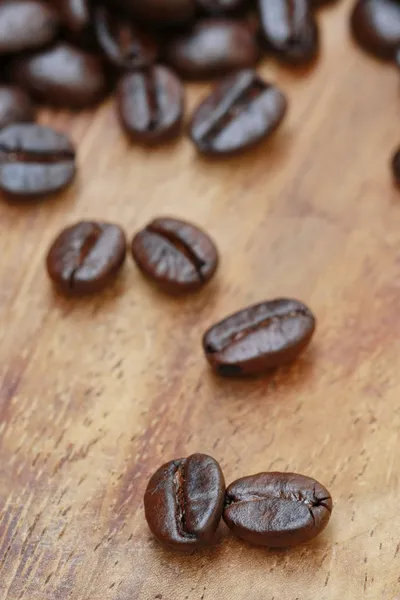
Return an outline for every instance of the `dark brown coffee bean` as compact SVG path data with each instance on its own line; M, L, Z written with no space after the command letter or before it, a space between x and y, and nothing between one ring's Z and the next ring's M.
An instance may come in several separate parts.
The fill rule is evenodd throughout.
M187 458L170 461L159 468L150 480L145 493L144 500L145 516L150 529L159 542L171 549L183 551L192 551L211 543L214 537L220 521L223 509L225 486L224 478L220 466L212 457L201 454L193 454Z
M74 108L83 108L97 103L104 97L107 87L106 77L102 63L98 57L78 49L65 43L59 43L58 45L34 55L16 59L11 65L11 72L13 79L39 100L53 105Z
M0 86L0 129L14 123L25 122L31 122L35 120L35 109L28 95L22 90L14 86Z
M65 229L56 239L50 248L47 258L47 268L49 276L58 289L66 294L83 295L98 292L106 287L114 279L124 263L126 252L126 243L125 234L119 226L111 224L83 221Z
M120 69L134 69L149 66L155 62L158 54L158 45L155 39L149 34L143 31L143 28L135 25L126 15L122 15L104 6L100 6L95 9L94 18L94 23L98 42L106 57L112 64Z
M205 285L215 273L218 263L218 251L209 236L195 226L180 220L169 218L157 218L135 236L132 243L132 249L133 257L141 271L167 293L176 294L196 291Z
M365 50L379 57L389 59L393 59L397 50L400 46L400 2L397 0L358 0L354 8L351 18L351 29L354 37L358 44Z
M51 42L55 39L59 28L59 20L56 13L49 4L35 0L3 0L0 4L0 54L14 53L41 47Z
M75 151L70 141L66 136L47 127L31 124L17 124L11 125L0 131L0 191L13 198L27 199L52 194L66 187L73 179L75 175Z
M255 35L247 22L235 20L221 19L205 19L196 23L188 32L171 40L167 46L166 55L167 62L182 76L189 79L200 79L213 77L255 65L260 56L260 52Z
M400 186L400 147L395 153L392 159L392 171L395 183Z
M302 475L287 473L261 473L256 475L242 478L231 484L226 490L224 519L229 528L239 537L249 543L273 548L290 547L310 541L322 532L328 524L333 506L332 499L327 489L315 480Z
M309 344L315 328L315 318L309 309L302 303L292 299L279 299L261 303L244 309L226 318L209 329L203 337L203 346L208 362L218 374L227 376L256 375L293 361L305 348Z
M195 16L196 0L109 0L108 2L111 8L116 5L132 15L139 18L150 22L156 24L166 25L176 23L182 23L190 21Z
M117 108L120 121L124 129L133 141L151 145L173 139L180 135L184 111L184 91L181 82L170 70L162 66L156 66L145 70L128 73L120 79L117 92Z
M217 85L209 96L202 102L193 115L190 127L190 136L199 152L208 155L230 155L253 146L273 133L281 123L286 113L287 107L287 101L284 95L275 85L265 82L253 70L245 70L225 79Z
M319 48L319 37L317 24L311 9L309 0L258 0L261 22L262 33L268 46L276 53L277 57L286 62L301 65L309 63L316 58Z

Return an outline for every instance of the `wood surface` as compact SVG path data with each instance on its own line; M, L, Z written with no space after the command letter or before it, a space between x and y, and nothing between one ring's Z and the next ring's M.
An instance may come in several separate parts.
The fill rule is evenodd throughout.
M400 591L399 431L400 427L400 193L393 188L387 160L399 140L399 72L364 55L348 39L348 1L320 12L323 46L320 62L309 72L292 72L267 59L259 70L286 90L291 102L289 117L274 139L251 153L221 163L198 159L188 139L150 152L129 145L117 126L112 101L91 114L43 113L40 120L70 133L79 148L79 178L65 195L36 206L18 206L0 202L0 600L393 600ZM142 499L148 477L162 462L198 451L209 453L221 462L227 481L264 470L289 470L313 476L330 488L336 505L326 533L309 545L280 553L245 545L221 526L221 541L215 548L188 557L169 553L154 543L144 519ZM67 300L54 295L45 273L44 258L51 240L63 226L86 217L120 222L130 236L154 216L166 214L186 218L204 227L217 240L222 262L216 279L201 293L178 301L158 293L142 278L130 258L114 288L90 300ZM308 303L318 317L318 329L311 347L296 364L258 380L234 381L215 378L206 365L200 342L203 331L216 320L248 304L281 296L294 296ZM190 85L187 99L190 109L209 86Z

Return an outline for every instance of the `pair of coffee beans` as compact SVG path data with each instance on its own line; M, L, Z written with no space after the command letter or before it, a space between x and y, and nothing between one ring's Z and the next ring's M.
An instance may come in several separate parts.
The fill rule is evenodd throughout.
M316 480L306 476L292 473L262 473L237 479L225 489L225 480L220 466L214 458L203 454L194 454L186 458L173 460L161 466L150 479L144 497L145 516L150 529L157 540L171 550L186 551L195 551L213 543L221 518L236 536L249 543L272 548L288 548L310 541L321 533L328 524L333 506L331 495L325 487Z
M163 291L172 294L182 294L199 290L212 278L218 266L218 252L215 245L209 236L196 226L181 220L163 217L154 220L134 237L131 248L133 257L140 270ZM51 279L59 290L66 294L83 295L98 292L106 287L117 275L125 260L127 243L124 231L115 224L83 221L67 228L59 234L53 243L47 256L47 269Z

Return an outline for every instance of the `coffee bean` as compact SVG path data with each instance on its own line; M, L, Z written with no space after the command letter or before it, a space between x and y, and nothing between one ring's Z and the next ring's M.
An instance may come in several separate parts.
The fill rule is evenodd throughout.
M193 115L190 127L190 136L199 152L208 155L230 155L253 146L274 132L282 121L286 113L287 101L284 95L275 85L265 82L253 70L244 70L219 82L210 95L202 102Z
M0 54L14 53L41 47L51 42L55 39L59 28L59 20L55 11L47 3L36 0L3 0L0 4Z
M116 5L134 16L152 23L152 24L165 25L188 22L195 16L196 0L109 0L110 7Z
M57 288L65 294L84 295L102 290L114 279L124 263L126 252L126 243L125 234L119 226L112 224L82 221L62 231L51 246L47 258L47 268L49 276Z
M176 294L196 291L212 278L217 268L218 262L218 251L209 236L195 226L180 220L169 218L157 218L135 236L132 243L132 249L133 257L141 271L167 293Z
M219 524L223 509L225 486L224 478L220 466L212 457L202 454L194 454L186 458L170 461L159 468L151 478L145 493L144 500L145 516L150 529L159 542L173 550L192 551L212 542Z
M35 109L30 99L26 93L17 87L13 86L0 86L0 129L1 129L11 124L21 122L30 122L35 120Z
M250 543L274 548L291 547L311 540L321 533L329 522L333 505L331 496L325 487L313 479L302 475L287 473L262 473L242 478L234 482L226 489L224 519L229 528L240 538Z
M87 53L61 41L56 46L36 54L16 59L11 65L12 78L39 100L54 105L72 108L83 108L97 103L105 96L107 86L106 77L102 63L96 55Z
M317 56L319 48L319 37L317 24L312 12L309 0L258 0L262 32L268 47L272 49L281 60L294 64L302 65L313 61Z
M156 66L145 70L128 73L120 79L117 90L117 110L121 124L126 132L133 141L151 145L173 139L180 134L182 125L184 110L184 90L182 84L172 71L162 66Z
M155 39L141 28L137 27L126 15L122 15L104 6L100 6L95 9L94 18L94 23L98 42L105 55L109 62L120 69L133 69L145 67L154 63L158 54L158 45Z
M73 179L75 175L75 151L70 141L66 136L47 127L31 124L17 124L11 125L0 131L0 191L12 198L27 199L52 194L66 187Z
M231 315L212 327L203 336L203 346L208 362L218 374L227 376L256 375L293 361L305 348L309 344L315 328L315 318L308 308L298 300L284 299L278 299L251 306Z
M395 153L392 159L392 171L395 183L400 186L400 147Z
M351 29L354 37L358 44L365 50L379 57L387 59L393 59L398 48L400 48L400 4L398 0L358 0L354 8L351 18Z
M255 65L260 57L260 52L255 35L248 23L244 21L229 19L205 19L196 23L189 31L171 40L167 46L166 55L166 61L182 76L189 79L200 79L213 77Z

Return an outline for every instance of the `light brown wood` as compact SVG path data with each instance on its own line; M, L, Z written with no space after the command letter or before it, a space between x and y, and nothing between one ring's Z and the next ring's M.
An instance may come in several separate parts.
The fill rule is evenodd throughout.
M111 102L94 115L43 114L41 119L71 133L79 148L80 167L78 183L62 197L31 208L0 203L0 337L0 600L360 600L393 600L400 591L399 433L400 427L400 194L393 187L387 162L399 136L399 76L394 68L367 58L349 41L347 19L350 3L345 3L320 12L324 48L318 66L307 74L295 74L266 60L261 73L279 82L291 98L290 116L270 143L242 157L219 163L200 161L188 140L149 152L128 145L117 125ZM144 520L142 498L149 475L164 461L199 451L209 453L220 461L228 480L263 470L290 470L314 476L331 489L336 505L329 528L315 543L283 553L245 546L222 528L222 541L215 549L191 556L179 556L163 550L154 542ZM153 216L166 214L186 218L206 228L217 242L222 259L217 278L205 291L180 301L158 294L141 276L129 258L116 288L92 300L70 301L54 296L42 264L49 244L61 227L84 217L120 222L130 236ZM279 296L295 296L309 304L320 322L311 348L296 364L258 381L217 380L209 371L199 344L203 330L221 317L250 303ZM207 86L190 86L188 104L192 107Z

